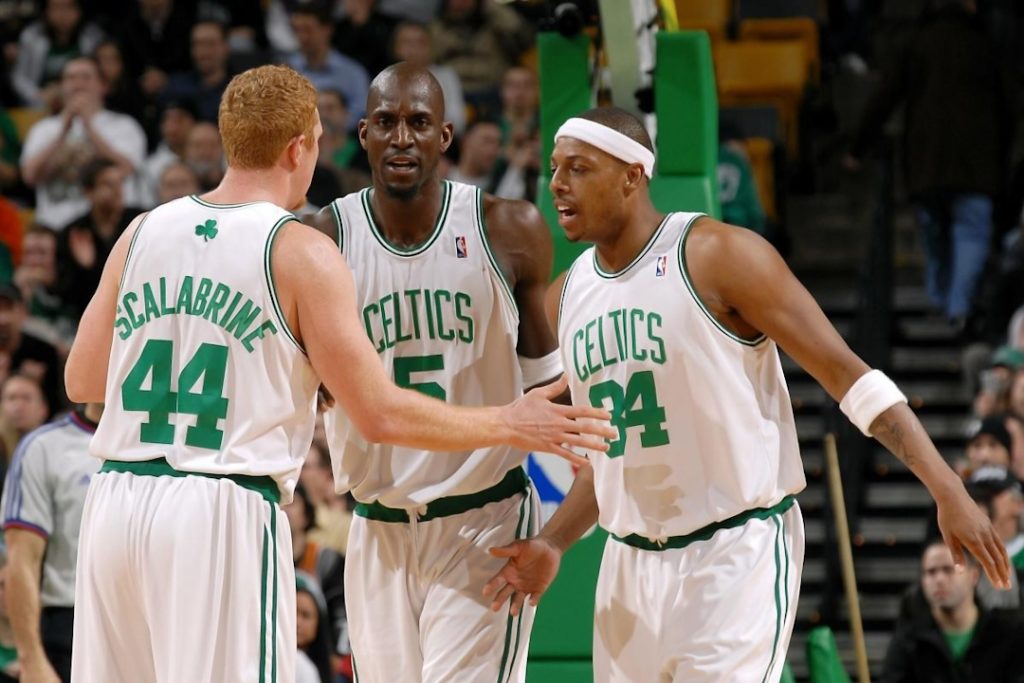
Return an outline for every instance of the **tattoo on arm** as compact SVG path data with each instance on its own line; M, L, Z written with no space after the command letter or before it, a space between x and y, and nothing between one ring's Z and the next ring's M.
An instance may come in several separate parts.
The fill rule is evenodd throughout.
M883 414L877 418L871 430L873 436L895 456L912 469L917 460L907 447L903 426L894 418Z

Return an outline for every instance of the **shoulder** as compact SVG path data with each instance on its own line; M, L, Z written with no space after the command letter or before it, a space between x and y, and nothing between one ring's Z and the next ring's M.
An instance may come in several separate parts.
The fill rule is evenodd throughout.
M752 230L731 225L707 216L699 216L694 218L685 241L687 260L709 261L716 264L743 261L764 253L776 253L769 242Z
M550 231L543 217L537 207L528 201L503 199L489 194L483 194L482 210L486 228L490 236L496 237L509 236L527 240L540 239L550 241Z
M24 467L27 461L33 464L39 464L49 450L52 444L59 443L65 435L69 429L74 429L67 414L36 429L24 436L15 449L12 459L12 469L15 463L19 463L20 467Z
M63 125L62 118L59 114L57 115L49 116L40 120L30 127L27 133L25 143L26 147L32 144L45 143L51 138L56 137L60 132Z
M341 227L337 205L340 199L336 199L315 213L303 215L300 220L303 224L313 228L321 233L338 245L340 238L339 234Z

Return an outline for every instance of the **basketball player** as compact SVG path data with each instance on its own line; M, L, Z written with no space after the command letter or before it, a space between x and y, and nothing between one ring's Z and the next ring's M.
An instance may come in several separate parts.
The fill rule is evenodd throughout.
M438 159L452 141L452 124L445 121L443 93L430 71L401 63L388 68L373 80L359 136L373 169L373 187L336 201L319 216L325 230L336 238L353 271L364 330L397 383L458 404L483 405L512 401L528 387L549 383L563 372L555 340L545 315L544 299L550 278L553 250L548 226L532 203L497 199L470 185L445 181L438 173ZM533 608L514 615L491 611L480 590L504 562L487 554L487 548L533 534L540 506L522 467L527 452L509 445L433 454L424 450L367 443L343 412L335 409L326 420L338 491L351 491L357 501L346 558L346 605L358 681L418 683L524 681Z
M620 433L606 454L593 454L559 510L538 536L494 550L509 562L487 587L497 606L507 600L536 602L553 577L563 551L597 520L611 534L602 561L595 603L594 672L597 681L779 681L795 616L804 545L803 525L794 497L805 485L790 400L776 348L782 347L836 399L852 422L903 460L936 498L943 535L961 563L964 545L982 563L996 586L1009 586L1009 561L994 531L934 447L894 383L853 354L775 251L756 234L694 213L658 213L647 192L654 163L651 141L639 120L619 109L594 109L566 122L556 134L550 185L561 226L570 240L596 244L577 259L561 282L558 336L574 402L609 407Z
M461 409L392 385L356 317L352 279L337 246L281 208L299 206L310 182L321 132L313 85L287 67L259 67L233 78L222 99L218 120L229 164L223 183L203 197L187 197L162 205L135 222L117 243L83 319L65 371L68 394L73 401L105 401L107 410L92 442L92 453L106 460L92 482L83 513L74 635L72 679L85 683L212 681L239 683L295 680L294 582L288 526L277 503L289 500L312 436L317 388L321 379L366 438L442 450L463 449L511 441L520 449L599 441L570 419L583 414L543 402L561 388L545 389L503 408Z

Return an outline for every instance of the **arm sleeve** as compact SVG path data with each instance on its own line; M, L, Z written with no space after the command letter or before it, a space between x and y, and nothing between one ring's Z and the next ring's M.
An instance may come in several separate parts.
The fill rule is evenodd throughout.
M19 528L31 531L48 538L53 528L53 515L50 485L45 448L30 434L17 446L4 488L2 504L3 518L3 528Z

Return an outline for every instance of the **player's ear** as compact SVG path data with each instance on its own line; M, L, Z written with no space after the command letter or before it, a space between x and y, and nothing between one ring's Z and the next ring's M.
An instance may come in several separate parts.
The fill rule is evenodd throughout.
M627 193L631 193L640 188L645 177L645 172L642 164L631 164L626 167L624 186Z
M357 136L363 150L366 150L367 146L366 142L368 126L366 117L359 120L357 128Z
M452 143L454 136L453 124L450 122L444 122L442 127L441 150L442 153L446 152Z
M286 148L284 156L287 164L288 170L293 170L299 166L300 161L306 139L305 135L300 134L290 140Z

